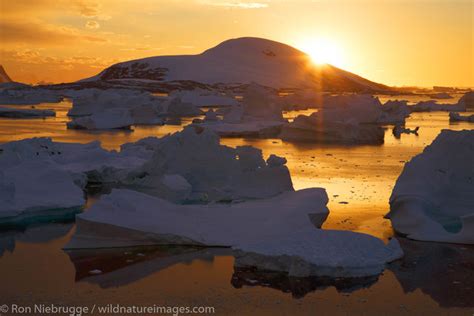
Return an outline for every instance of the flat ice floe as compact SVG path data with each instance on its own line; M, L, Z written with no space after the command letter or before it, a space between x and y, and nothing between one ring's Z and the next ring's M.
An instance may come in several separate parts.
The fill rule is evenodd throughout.
M390 211L386 216L391 220L393 228L399 233L416 240L459 243L474 244L474 131L469 130L457 131L443 130L431 145L427 146L423 152L406 163L404 168L396 183L390 198Z
M180 205L136 191L126 190L113 190L111 194L104 196L85 213L77 216L77 232L65 248L93 248L164 244L200 245L205 246L235 246L261 238L290 233L302 229L320 227L326 218L329 212L326 206L328 199L324 189L314 188L297 191L288 191L272 198L248 201L239 203L220 203L204 205Z
M289 276L298 277L314 276L340 278L351 278L372 276L380 274L384 270L385 264L402 257L403 253L396 239L392 239L386 246L381 239L365 234L345 231L315 229L299 230L291 233L241 244L235 248L239 250L236 255L235 267L255 267L264 271L280 271L287 272Z
M21 109L8 107L4 107L0 106L0 117L13 118L38 118L51 117L56 115L54 111L52 110L27 109Z
M344 231L328 231L319 229L329 213L326 207L328 200L324 189L313 188L297 191L286 192L272 198L227 204L193 205L179 205L135 191L127 190L114 190L110 195L104 196L87 212L77 216L77 230L65 249L105 248L166 244L177 245L226 246L236 249L236 267L255 267L263 270L280 271L298 277L313 276L351 278L377 275L383 271L385 264L401 257L403 253L396 240L392 240L387 246L377 238L363 234Z

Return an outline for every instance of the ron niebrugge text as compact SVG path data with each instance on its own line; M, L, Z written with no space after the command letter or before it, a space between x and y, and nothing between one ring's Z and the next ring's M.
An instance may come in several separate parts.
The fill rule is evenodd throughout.
M69 306L50 304L35 304L30 306L26 306L14 304L9 305L5 304L0 307L0 315L9 313L9 315L20 314L49 315L57 314L58 315L62 315L79 316L89 314L167 314L175 316L182 314L211 314L215 313L215 308L210 306L161 306L157 305L141 306L134 305L132 306L128 306L117 304L113 304L99 305L95 304L91 306Z

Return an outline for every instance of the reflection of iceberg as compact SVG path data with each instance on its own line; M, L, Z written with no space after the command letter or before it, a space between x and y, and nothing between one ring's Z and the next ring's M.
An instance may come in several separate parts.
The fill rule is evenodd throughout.
M374 276L354 278L339 278L317 277L290 277L286 273L271 271L263 271L253 268L243 268L235 267L231 282L235 288L241 288L244 286L258 286L267 287L279 290L286 293L291 293L294 298L301 298L313 291L326 289L328 287L334 286L338 292L344 292L346 293L355 291L359 289L369 287L378 280L378 276Z
M420 154L406 164L394 187L390 200L390 213L386 215L391 221L394 228L397 232L416 240L474 244L474 238L474 148L474 131L457 131L443 130L433 142Z
M403 259L388 266L388 269L393 272L401 285L405 293L415 292L418 288L424 293L428 295L442 307L474 307L474 300L468 298L472 295L472 286L474 283L474 247L449 244L432 243L413 241L403 238L398 239L405 254Z
M229 254L231 250L220 248L209 248L182 246L154 246L152 247L116 248L104 249L95 249L73 250L66 251L76 270L76 281L83 281L96 284L103 288L116 287L123 286L137 281L159 271L180 263L189 263L196 259L212 261L215 255ZM90 271L97 269L103 272L98 275L91 275Z

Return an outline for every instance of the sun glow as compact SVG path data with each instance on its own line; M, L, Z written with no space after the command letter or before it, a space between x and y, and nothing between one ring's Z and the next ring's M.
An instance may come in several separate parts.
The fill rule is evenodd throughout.
M339 67L344 67L345 62L342 48L335 42L326 38L317 38L315 39L308 39L301 42L302 43L296 46L309 55L314 63L318 65L330 64Z

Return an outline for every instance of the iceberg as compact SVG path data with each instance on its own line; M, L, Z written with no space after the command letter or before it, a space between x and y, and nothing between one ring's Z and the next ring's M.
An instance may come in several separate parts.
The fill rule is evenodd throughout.
M283 118L281 102L278 101L276 94L271 90L258 84L252 83L246 87L243 95L242 104L235 105L225 111L222 120L211 120L206 117L203 123L198 124L200 126L213 131L222 137L275 137L280 133L282 125L286 122Z
M379 100L369 95L340 95L340 96L327 97L322 108L308 116L304 115L300 115L291 122L283 126L279 137L288 141L303 141L329 143L360 144L382 144L384 141L384 131L378 124L379 120L383 113L381 104Z
M65 249L89 248L102 248L164 244L214 246L235 246L247 242L277 235L284 235L306 228L320 227L327 217L329 212L326 206L328 199L324 189L313 188L297 191L288 191L272 198L233 203L218 203L206 205L180 205L136 191L119 189L114 189L110 195L104 196L86 212L76 217L77 230Z
M265 198L277 195L283 192L293 190L291 179L288 168L283 164L277 165L272 161L277 158L272 158L271 167L263 158L261 150L248 146L233 148L221 145L218 135L207 129L189 126L182 131L159 139L153 146L153 155L146 163L130 172L121 180L121 184L127 187L161 197L162 191L161 186L163 175L180 175L192 186L192 193L189 197L190 200L205 202L211 201Z
M133 124L135 123L134 120L130 114L130 111L125 109L116 108L114 109L107 109L96 112L88 116L78 117L72 118L74 119L67 123L67 127L73 129L101 130L108 129L130 129Z
M404 124L407 117L409 117L411 111L407 104L407 101L403 100L402 101L398 100L390 100L382 105L382 112L380 116L377 121L380 124Z
M470 122L474 122L474 114L470 115L463 116L458 113L454 112L450 112L449 114L449 118L450 122L463 122L461 121Z
M95 142L87 144L79 144L54 142L49 138L33 138L0 145L0 225L7 225L26 224L31 222L48 221L55 219L70 218L75 213L81 211L85 202L83 190L87 183L95 182L97 183L114 182L116 174L128 168L132 169L144 163L146 159L132 151L125 151L121 153L107 151L101 148L99 142Z
M0 86L0 104L11 105L30 105L42 103L56 103L62 101L63 97L57 93L53 91L41 88L34 87L17 83L8 83Z
M277 271L286 272L291 277L303 277L314 276L336 278L352 278L378 275L385 269L385 264L397 260L403 256L403 252L397 240L392 238L386 246L379 238L365 234L346 231L311 229L307 229L269 238L262 238L255 241L240 244L235 248L239 250L236 256L235 266L239 268L246 267L253 267L263 271Z
M0 106L0 117L13 118L39 118L52 117L56 115L56 113L52 110L27 109L21 109L8 107L4 107Z
M416 156L408 162L397 180L390 199L390 212L385 216L391 220L395 231L411 239L427 241L474 244L474 131L470 130L457 131L443 130L431 145L427 146L422 153Z
M11 168L3 169L0 173L0 226L18 225L35 222L49 221L56 218L70 217L74 213L81 211L85 202L82 189L75 183L74 178L69 172L60 169L52 163L47 163L40 161L28 161Z

